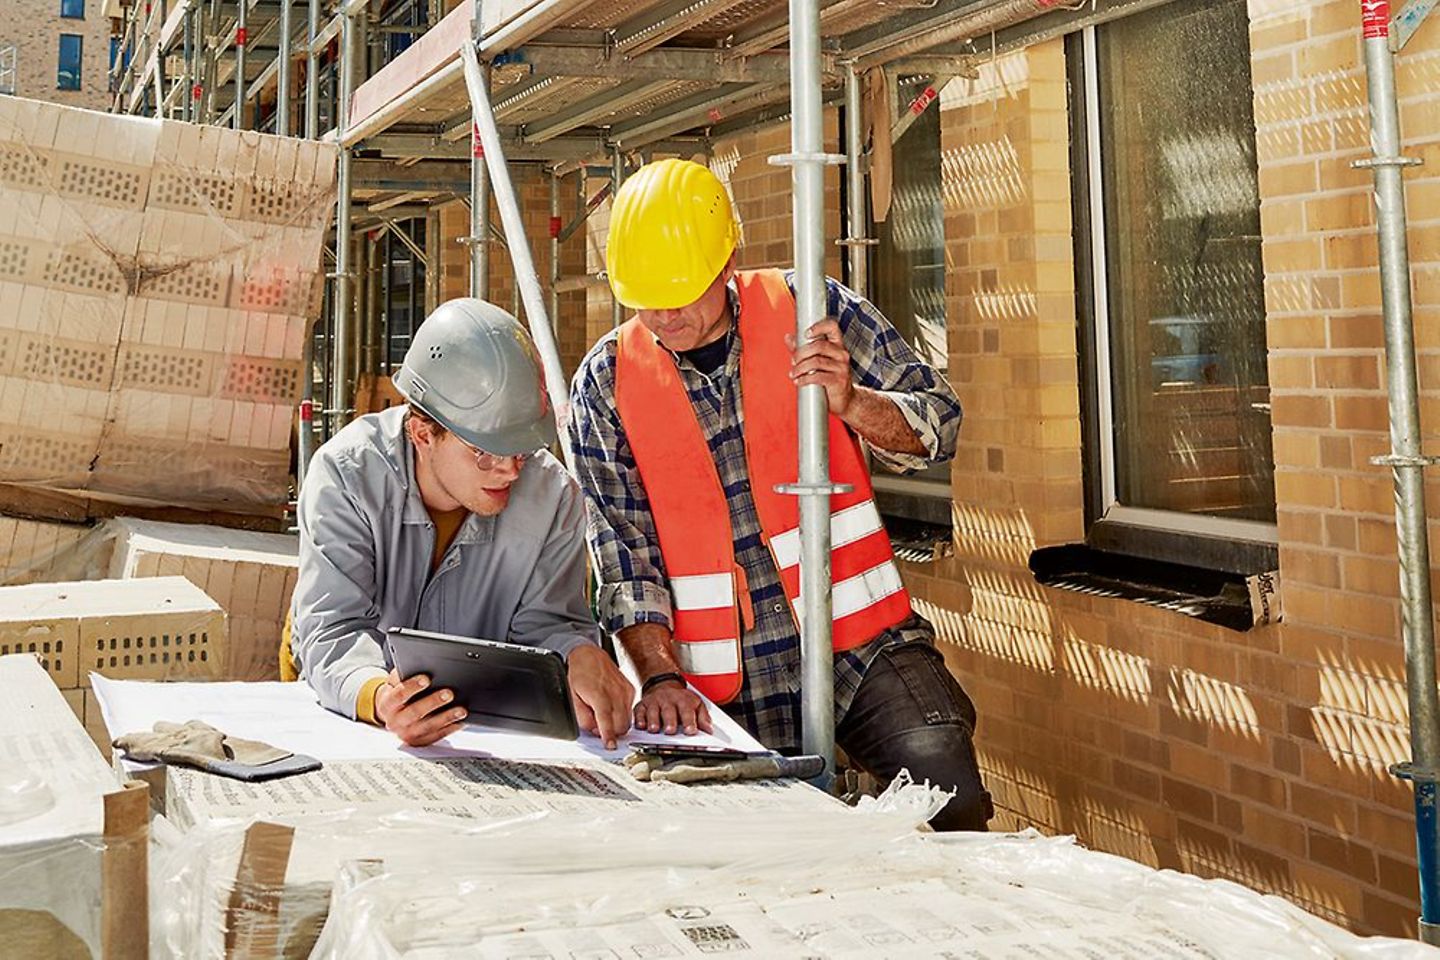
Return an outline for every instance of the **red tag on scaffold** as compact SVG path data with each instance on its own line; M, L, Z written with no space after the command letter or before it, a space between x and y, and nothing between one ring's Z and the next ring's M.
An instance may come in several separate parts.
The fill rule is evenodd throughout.
M548 222L548 236L551 238L558 238L561 232L562 226L562 219L557 216L551 216Z
M246 45L247 37L247 29L237 27L235 33L235 45L238 47L242 47Z
M1363 28L1363 34L1366 39L1379 38L1389 37L1390 7L1389 0L1361 0Z
M938 95L933 86L927 86L911 103L908 110L913 114L917 116L923 113L928 106L935 100Z
M472 158L484 158L484 149L482 140L477 126L472 123Z
M302 400L299 409L299 417L302 422L308 423L313 421L313 402L309 400Z
M708 111L708 116L711 121L717 123L724 119L725 115L719 108L713 108Z
M197 83L192 86L192 99L197 101L202 98L202 84Z

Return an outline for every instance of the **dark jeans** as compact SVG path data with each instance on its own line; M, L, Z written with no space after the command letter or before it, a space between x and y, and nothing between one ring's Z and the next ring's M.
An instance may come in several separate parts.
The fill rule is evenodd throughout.
M928 643L908 642L884 648L869 667L842 722L836 727L836 741L852 761L887 785L904 767L918 783L925 781L955 791L955 795L930 823L938 831L967 830L983 831L994 812L992 801L982 783L972 743L976 714L972 702L946 666L941 653Z

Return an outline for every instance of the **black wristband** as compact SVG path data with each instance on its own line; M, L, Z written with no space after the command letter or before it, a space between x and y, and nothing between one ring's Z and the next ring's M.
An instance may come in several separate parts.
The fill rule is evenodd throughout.
M642 696L648 693L654 687L664 683L673 681L685 685L686 681L680 673L674 672L666 672L658 674L652 676L643 682L641 690Z

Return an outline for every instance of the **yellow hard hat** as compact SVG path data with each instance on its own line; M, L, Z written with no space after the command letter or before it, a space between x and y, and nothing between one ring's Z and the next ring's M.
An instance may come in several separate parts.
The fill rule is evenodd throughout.
M708 167L687 160L667 159L645 164L622 185L612 203L606 259L609 284L619 302L633 309L675 309L694 303L716 279L738 244L738 230L729 196L719 179Z

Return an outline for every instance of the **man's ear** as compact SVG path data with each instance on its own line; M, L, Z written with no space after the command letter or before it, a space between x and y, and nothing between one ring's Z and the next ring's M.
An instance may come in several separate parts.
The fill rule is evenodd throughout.
M722 279L723 283L728 284L735 274L737 267L736 268L737 251L732 251L731 255L722 271Z
M406 429L412 443L418 450L424 450L428 452L433 445L435 438L429 426L413 416L406 419Z

